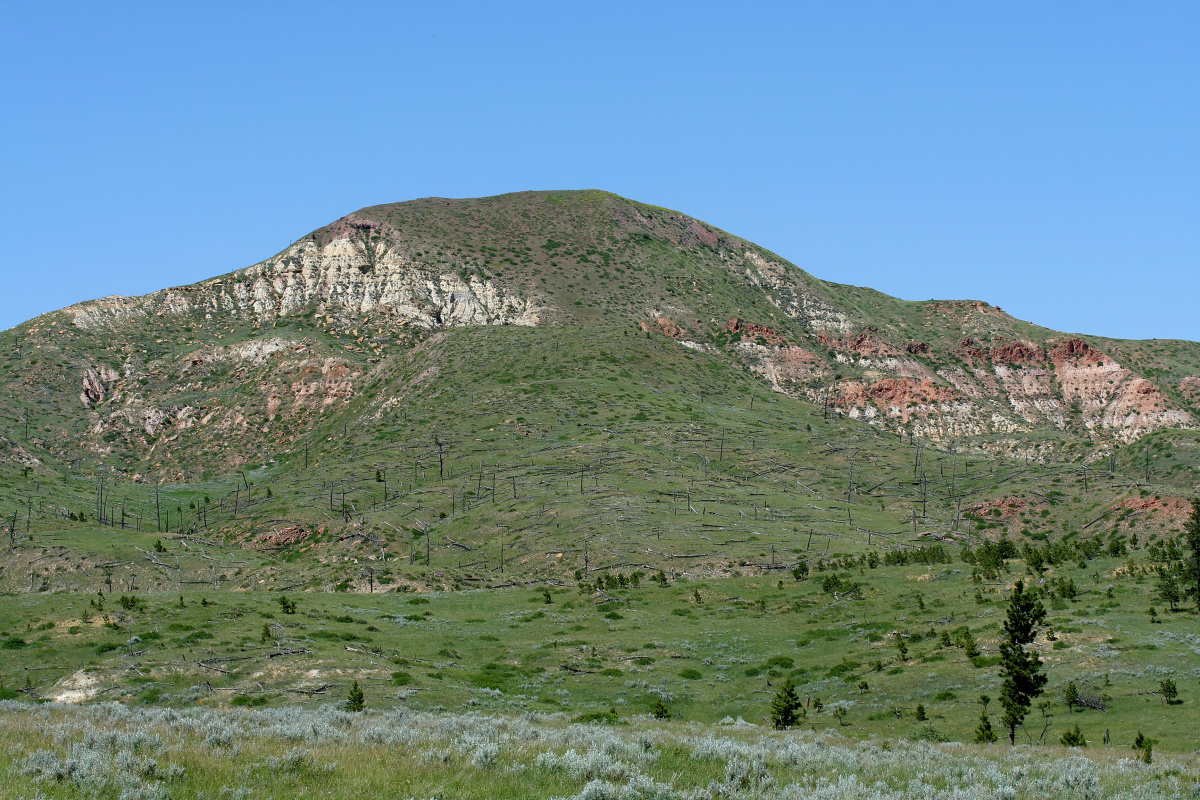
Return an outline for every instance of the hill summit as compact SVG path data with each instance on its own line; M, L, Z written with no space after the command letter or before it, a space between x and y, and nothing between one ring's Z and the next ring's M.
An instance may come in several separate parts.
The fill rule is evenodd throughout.
M597 191L518 193L479 199L430 198L361 209L311 233L264 262L209 280L134 298L113 297L82 303L18 327L14 341L58 353L62 361L33 367L45 382L76 387L62 412L73 419L89 418L82 439L121 439L143 458L150 440L138 442L135 430L225 428L241 419L347 402L383 367L375 366L437 335L468 326L634 327L756 374L775 391L821 405L829 412L932 441L1033 456L1060 455L1071 442L1088 443L1094 457L1158 429L1194 427L1200 390L1200 347L1190 342L1117 340L1059 333L1014 318L983 301L906 302L868 289L825 282L761 247L686 215ZM187 400L184 385L216 365L275 364L290 380L263 383L258 407L239 403L217 410ZM182 368L166 382L163 357ZM156 329L179 331L176 337L156 335Z

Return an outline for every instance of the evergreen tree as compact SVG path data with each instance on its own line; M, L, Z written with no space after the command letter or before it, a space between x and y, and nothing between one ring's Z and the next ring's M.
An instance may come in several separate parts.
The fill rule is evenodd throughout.
M987 712L987 706L991 699L986 695L981 695L979 701L982 707L981 711L980 722L975 731L973 740L977 743L990 743L995 742L997 738L992 728Z
M345 704L345 710L351 712L360 712L364 710L365 706L365 702L364 693L355 679L349 692L347 700Z
M1152 748L1154 741L1148 737L1145 737L1141 730L1139 730L1132 745L1132 749L1141 753L1140 760L1147 764L1152 763Z
M654 718L659 719L668 719L672 716L669 708L660 696L654 702L651 707L651 713Z
M1064 732L1060 739L1060 743L1065 746L1072 747L1086 747L1087 743L1077 723L1073 729Z
M801 705L792 678L788 677L772 700L771 713L771 721L776 729L785 730L795 725L797 721L797 711Z
M1184 575L1189 584L1188 593L1196 596L1198 613L1200 613L1200 498L1195 498L1191 501L1192 511L1184 529L1184 538L1190 552L1185 556Z
M1182 598L1182 591L1176 566L1171 564L1159 568L1156 584L1156 596L1163 601L1168 603L1169 608L1173 612Z
M1018 580L1010 597L1000 650L1002 686L1000 700L1004 710L1001 723L1009 730L1010 744L1015 744L1015 728L1022 724L1034 698L1042 694L1047 678L1041 671L1042 662L1035 653L1025 649L1035 640L1037 626L1045 622L1046 609L1032 592L1026 592L1023 581Z
M1073 706L1078 703L1079 697L1079 693L1075 683L1071 680L1066 686L1063 692L1064 703L1068 706L1068 712L1073 711Z

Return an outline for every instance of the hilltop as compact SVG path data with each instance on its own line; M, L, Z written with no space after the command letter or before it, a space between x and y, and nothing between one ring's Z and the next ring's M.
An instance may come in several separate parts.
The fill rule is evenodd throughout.
M179 455L153 446L164 430L211 454L196 465L219 471L237 462L244 451L294 446L327 410L357 407L357 416L380 413L363 395L365 385L380 385L419 345L436 352L458 331L476 326L528 326L560 329L623 328L647 331L759 377L773 390L890 431L979 452L1097 460L1157 429L1195 427L1200 396L1200 344L1168 341L1124 341L1059 333L1014 319L999 309L978 301L905 302L874 291L822 281L768 251L684 214L593 191L521 193L474 200L427 199L362 209L303 237L272 259L213 279L136 298L110 297L73 306L14 328L3 368L18 388L3 410L18 428L33 417L53 433L39 444L58 459L89 462L161 478L180 473ZM5 457L28 463L36 457L17 437ZM266 438L257 422L265 419L277 432Z

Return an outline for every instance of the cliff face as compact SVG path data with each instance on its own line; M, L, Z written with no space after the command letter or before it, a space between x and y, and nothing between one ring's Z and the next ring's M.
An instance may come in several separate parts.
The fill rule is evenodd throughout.
M118 326L129 318L201 314L206 319L232 317L261 322L280 316L314 313L349 319L383 313L427 329L445 326L502 324L539 325L549 308L513 293L495 281L463 278L407 259L391 249L368 260L350 239L336 239L322 247L309 238L293 245L277 257L221 278L186 287L178 287L137 298L113 297L82 303L65 309L76 326L86 330Z
M963 363L937 364L939 353L924 349L922 360L888 354L888 349L860 335L851 343L837 342L832 365L812 351L793 346L740 345L742 354L779 391L827 406L839 414L938 441L1043 430L1073 431L1096 441L1130 442L1161 428L1194 428L1197 422L1193 413L1166 395L1154 382L1139 376L1103 352L1074 337L1051 341L1045 347L1024 341L981 352L975 347ZM836 364L842 364L857 376L829 379Z
M998 308L976 301L905 302L867 289L824 282L764 249L685 215L598 192L525 193L473 200L430 199L363 209L309 234L269 260L213 279L134 298L112 297L84 302L15 329L11 417L44 408L50 445L67 458L74 448L166 471L181 450L203 453L214 466L236 464L297 439L324 413L377 414L380 407L399 408L417 383L449 379L433 368L393 385L390 366L442 347L442 333L469 326L617 327L671 340L757 374L779 393L822 405L830 413L937 442L969 440L978 449L1049 451L1071 440L1100 445L1096 453L1165 427L1194 428L1200 393L1200 345L1178 342L1127 342L1061 334L1013 318ZM362 410L355 404L369 392L388 398Z

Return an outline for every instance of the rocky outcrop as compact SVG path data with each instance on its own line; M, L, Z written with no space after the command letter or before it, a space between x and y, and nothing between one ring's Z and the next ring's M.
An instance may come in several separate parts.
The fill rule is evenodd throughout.
M887 342L881 339L876 328L869 327L851 338L841 339L832 337L822 333L817 335L817 340L826 346L842 352L855 353L861 356L875 357L899 355L901 351Z
M103 402L108 395L110 385L120 377L119 373L108 367L107 366L84 368L81 375L81 383L82 389L79 397L81 402L86 406L93 406Z
M293 397L292 404L295 409L307 408L316 410L323 409L348 401L354 394L354 383L361 373L340 359L328 358L306 361L301 365L299 377L290 386Z
M736 336L739 341L752 341L759 342L759 340L768 344L780 346L788 344L786 338L771 328L763 325L744 321L734 316L725 326L726 331Z
M370 253L350 238L337 238L322 247L310 237L294 244L278 256L225 277L186 287L176 287L138 298L110 297L66 308L76 326L87 331L114 325L133 317L149 317L176 314L203 314L210 318L226 315L261 320L297 314L306 309L335 316L383 315L427 329L467 325L535 325L549 317L547 308L496 279L469 275L461 268L455 271L406 258L394 248Z
M1195 419L1189 411L1172 406L1168 397L1150 380L1136 376L1109 355L1076 337L1051 340L1044 345L1022 340L999 340L986 345L973 338L963 339L954 352L969 365L950 364L931 370L923 361L892 354L898 351L868 328L852 337L837 338L821 333L814 338L835 350L836 361L858 369L861 380L844 380L832 386L813 386L823 370L807 361L794 380L783 379L788 373L774 366L779 354L761 353L762 369L777 389L820 402L830 402L837 413L879 424L904 426L936 440L967 435L1004 434L1044 427L1066 430L1081 429L1095 438L1131 441L1162 427L1195 427ZM922 357L938 360L926 347ZM1200 378L1193 384L1200 390Z
M750 341L743 341L738 346L738 353L749 363L751 370L764 378L777 391L815 402L819 393L816 388L831 374L825 360L812 351L796 346L769 346Z
M799 321L808 332L845 336L855 327L852 318L812 291L803 282L797 269L781 262L767 259L759 252L747 249L743 254L745 263L744 274L752 283L763 291L768 301L783 311L788 316Z
M969 337L959 344L958 352L972 362L986 362L1019 365L1039 364L1045 362L1045 354L1041 349L1031 343L1023 342L1000 342L991 347L982 346Z

